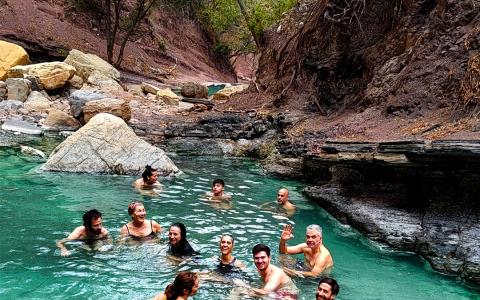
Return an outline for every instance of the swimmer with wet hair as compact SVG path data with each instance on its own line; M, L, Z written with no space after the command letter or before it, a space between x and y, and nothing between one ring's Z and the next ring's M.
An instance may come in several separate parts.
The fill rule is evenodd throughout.
M131 217L132 221L125 225L121 227L120 234L124 237L129 237L133 239L140 240L151 239L156 237L157 233L161 232L162 230L161 226L157 222L153 220L147 220L146 217L147 214L143 203L139 202L132 202L128 207L128 213Z
M140 178L134 181L133 186L137 188L146 189L152 189L155 187L161 187L160 183L158 181L158 177L159 175L157 169L153 168L149 165L146 165L144 170L142 174L142 178Z
M340 288L336 280L328 277L324 277L326 278L321 279L318 285L316 293L316 300L334 300L337 295L338 295Z
M242 262L232 255L232 253L234 246L234 239L232 235L228 234L223 234L220 239L220 243L219 244L221 255L219 259L219 264L217 270L222 273L224 273L232 271L236 268L244 270L245 266Z
M64 246L65 242L78 240L80 241L84 241L88 243L92 243L94 241L101 240L107 238L109 234L107 229L103 228L102 223L102 215L97 209L93 209L86 212L82 217L83 221L83 225L75 228L69 235L68 237L57 241L56 244L61 251L61 256L70 256L70 251Z
M199 279L197 274L193 272L180 272L176 277L173 283L168 285L165 290L165 292L154 297L152 300L186 300L191 296L195 295L199 287Z
M174 256L179 257L183 257L192 256L198 253L192 248L190 244L187 240L187 231L185 225L182 223L173 223L170 227L168 234L170 250L168 251Z
M263 244L256 244L252 250L253 260L259 274L264 283L263 288L253 288L240 280L234 280L234 283L241 287L249 289L247 293L253 296L261 296L268 295L275 299L297 299L298 290L289 276L280 268L270 263L271 262L270 249L269 247Z
M291 255L304 253L305 264L309 271L301 271L290 269L285 267L283 268L286 273L292 276L307 277L316 277L333 266L333 259L328 249L323 245L322 240L323 238L321 226L313 224L306 227L306 242L293 246L287 246L286 242L293 237L293 229L291 225L285 225L281 235L279 246L279 250L280 254L289 254Z
M225 184L223 180L221 179L214 179L212 183L212 187L211 194L208 195L211 200L231 200L231 196L225 193L224 190Z

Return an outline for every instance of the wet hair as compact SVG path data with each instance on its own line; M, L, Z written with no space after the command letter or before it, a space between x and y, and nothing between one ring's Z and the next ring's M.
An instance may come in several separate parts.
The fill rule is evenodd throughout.
M142 177L144 182L148 181L149 177L151 177L153 173L157 171L157 169L153 168L149 165L147 165L146 164L145 169L142 174Z
M323 234L322 233L322 228L318 225L314 224L310 224L312 225L307 226L306 231L311 230L313 230L319 232L321 238Z
M318 287L321 283L325 283L329 285L330 285L332 294L335 295L337 295L339 292L340 288L336 280L328 277L326 277L322 279L319 281Z
M137 206L144 206L144 204L140 202L136 201L132 202L131 202L128 207L128 214L131 216L134 212Z
M265 251L268 257L270 257L270 248L267 246L263 244L258 244L254 246L252 250L252 254L254 255L262 251Z
M102 217L102 213L95 209L93 209L84 213L83 217L83 224L86 228L91 229L92 221L92 220L97 219Z
M225 237L230 237L232 242L232 246L234 243L234 237L230 234L222 234L220 241L220 243L224 236Z
M225 185L224 181L221 179L214 179L212 185L213 186L218 183L219 184L220 184L224 187Z
M173 283L168 285L165 290L165 294L168 300L176 300L179 296L183 296L185 290L187 290L189 294L191 293L196 281L198 277L196 273L192 272L180 272L176 277Z
M187 233L185 225L182 223L176 222L178 223L174 223L169 227L178 227L180 230L181 238L180 243L182 244L186 242L186 237Z

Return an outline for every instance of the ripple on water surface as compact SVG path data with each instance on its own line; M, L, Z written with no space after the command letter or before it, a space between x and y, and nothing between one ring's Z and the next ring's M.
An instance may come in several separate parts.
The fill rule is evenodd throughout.
M331 274L341 283L341 292L338 299L439 299L478 299L478 291L454 279L435 273L417 256L385 249L363 238L348 226L341 225L322 210L302 197L300 183L275 179L263 176L254 161L242 160L176 158L178 166L186 173L176 179L163 181L163 192L154 197L140 195L130 186L135 177L121 176L96 176L80 174L38 173L39 161L26 158L16 150L0 148L0 189L0 206L2 210L0 244L0 299L60 298L89 299L146 299L162 291L179 270L208 271L217 263L212 257L218 254L219 234L230 233L235 236L235 255L249 266L244 278L257 287L260 283L252 263L250 251L253 245L262 242L272 247L272 262L279 265L278 242L282 224L294 224L295 236L291 244L303 241L305 227L311 223L318 223L324 227L324 242L333 255L336 264ZM65 237L71 230L82 223L81 217L84 211L95 208L103 212L105 225L116 241L121 226L130 221L126 207L133 200L144 201L148 216L161 224L165 233L171 223L181 221L187 225L189 241L201 254L189 261L179 263L168 258L166 233L162 234L158 242L141 244L114 244L96 252L85 250L81 243L70 243L71 257L62 258L55 246L55 240ZM223 178L227 184L225 190L233 196L232 204L223 206L205 201L203 195L209 191L213 178ZM204 281L195 299L229 299L232 286ZM274 208L276 191L281 187L290 188L290 197L300 209L294 216L288 217ZM313 299L317 280L295 279L301 292L300 299ZM271 201L271 208L260 209L259 205Z

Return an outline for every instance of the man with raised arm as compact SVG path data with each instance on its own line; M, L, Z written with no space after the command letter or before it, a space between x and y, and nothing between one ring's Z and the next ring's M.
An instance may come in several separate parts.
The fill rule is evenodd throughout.
M293 237L292 232L293 229L291 225L285 225L285 226L282 232L279 247L279 252L282 254L289 254L291 255L304 253L305 265L311 271L300 271L287 268L283 268L286 273L293 276L308 277L315 277L322 273L325 270L333 266L333 260L327 248L322 245L322 228L318 225L309 225L306 230L306 243L302 243L295 246L287 246L287 241Z
M95 208L86 212L83 216L83 225L76 228L70 233L68 237L57 241L56 244L58 248L60 248L62 256L69 256L70 253L63 243L69 241L80 240L85 242L90 243L94 241L103 239L108 237L108 230L102 227L102 214L98 211Z

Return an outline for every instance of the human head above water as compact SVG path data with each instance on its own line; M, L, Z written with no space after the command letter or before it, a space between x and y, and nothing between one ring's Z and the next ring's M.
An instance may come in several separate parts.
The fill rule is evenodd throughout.
M283 205L284 204L288 201L288 195L289 193L287 189L285 188L280 188L277 194L277 201L278 203Z
M149 182L153 174L158 176L157 171L157 169L153 168L149 165L147 165L146 164L145 169L142 174L142 179L143 177L144 182ZM155 180L156 182L156 177Z
M176 277L173 283L168 285L165 291L165 295L167 296L167 300L173 299L177 299L178 297L185 296L190 296L195 294L198 288L198 275L193 272L180 272Z
M312 225L307 226L306 231L312 230L318 232L320 237L322 237L322 228L318 225L314 224L310 224Z
M176 222L178 223L173 223L170 227L171 230L173 226L174 227L177 227L180 231L180 236L181 238L179 242L182 243L184 243L186 241L186 237L187 233L185 225L182 223Z
M212 183L212 186L215 186L215 184L220 184L223 188L225 185L225 184L223 180L221 179L217 179L219 178L215 179L214 179Z
M336 295L338 294L340 289L338 284L336 280L328 277L326 277L320 280L317 288L316 297L317 300L330 300L335 299Z
M128 213L133 219L133 214L135 211L137 207L142 206L143 208L144 204L143 203L136 201L134 201L130 203L128 207Z
M83 225L87 228L87 230L96 234L100 234L102 227L101 223L97 226L92 226L93 221L102 218L102 214L97 210L95 208L84 213L83 218L82 216L83 221Z
M252 253L254 257L257 253L264 251L265 253L266 251L267 256L270 257L270 248L267 246L263 244L256 244L252 249Z
M214 179L212 185L212 192L214 196L221 196L223 195L225 183L224 182L222 179Z

